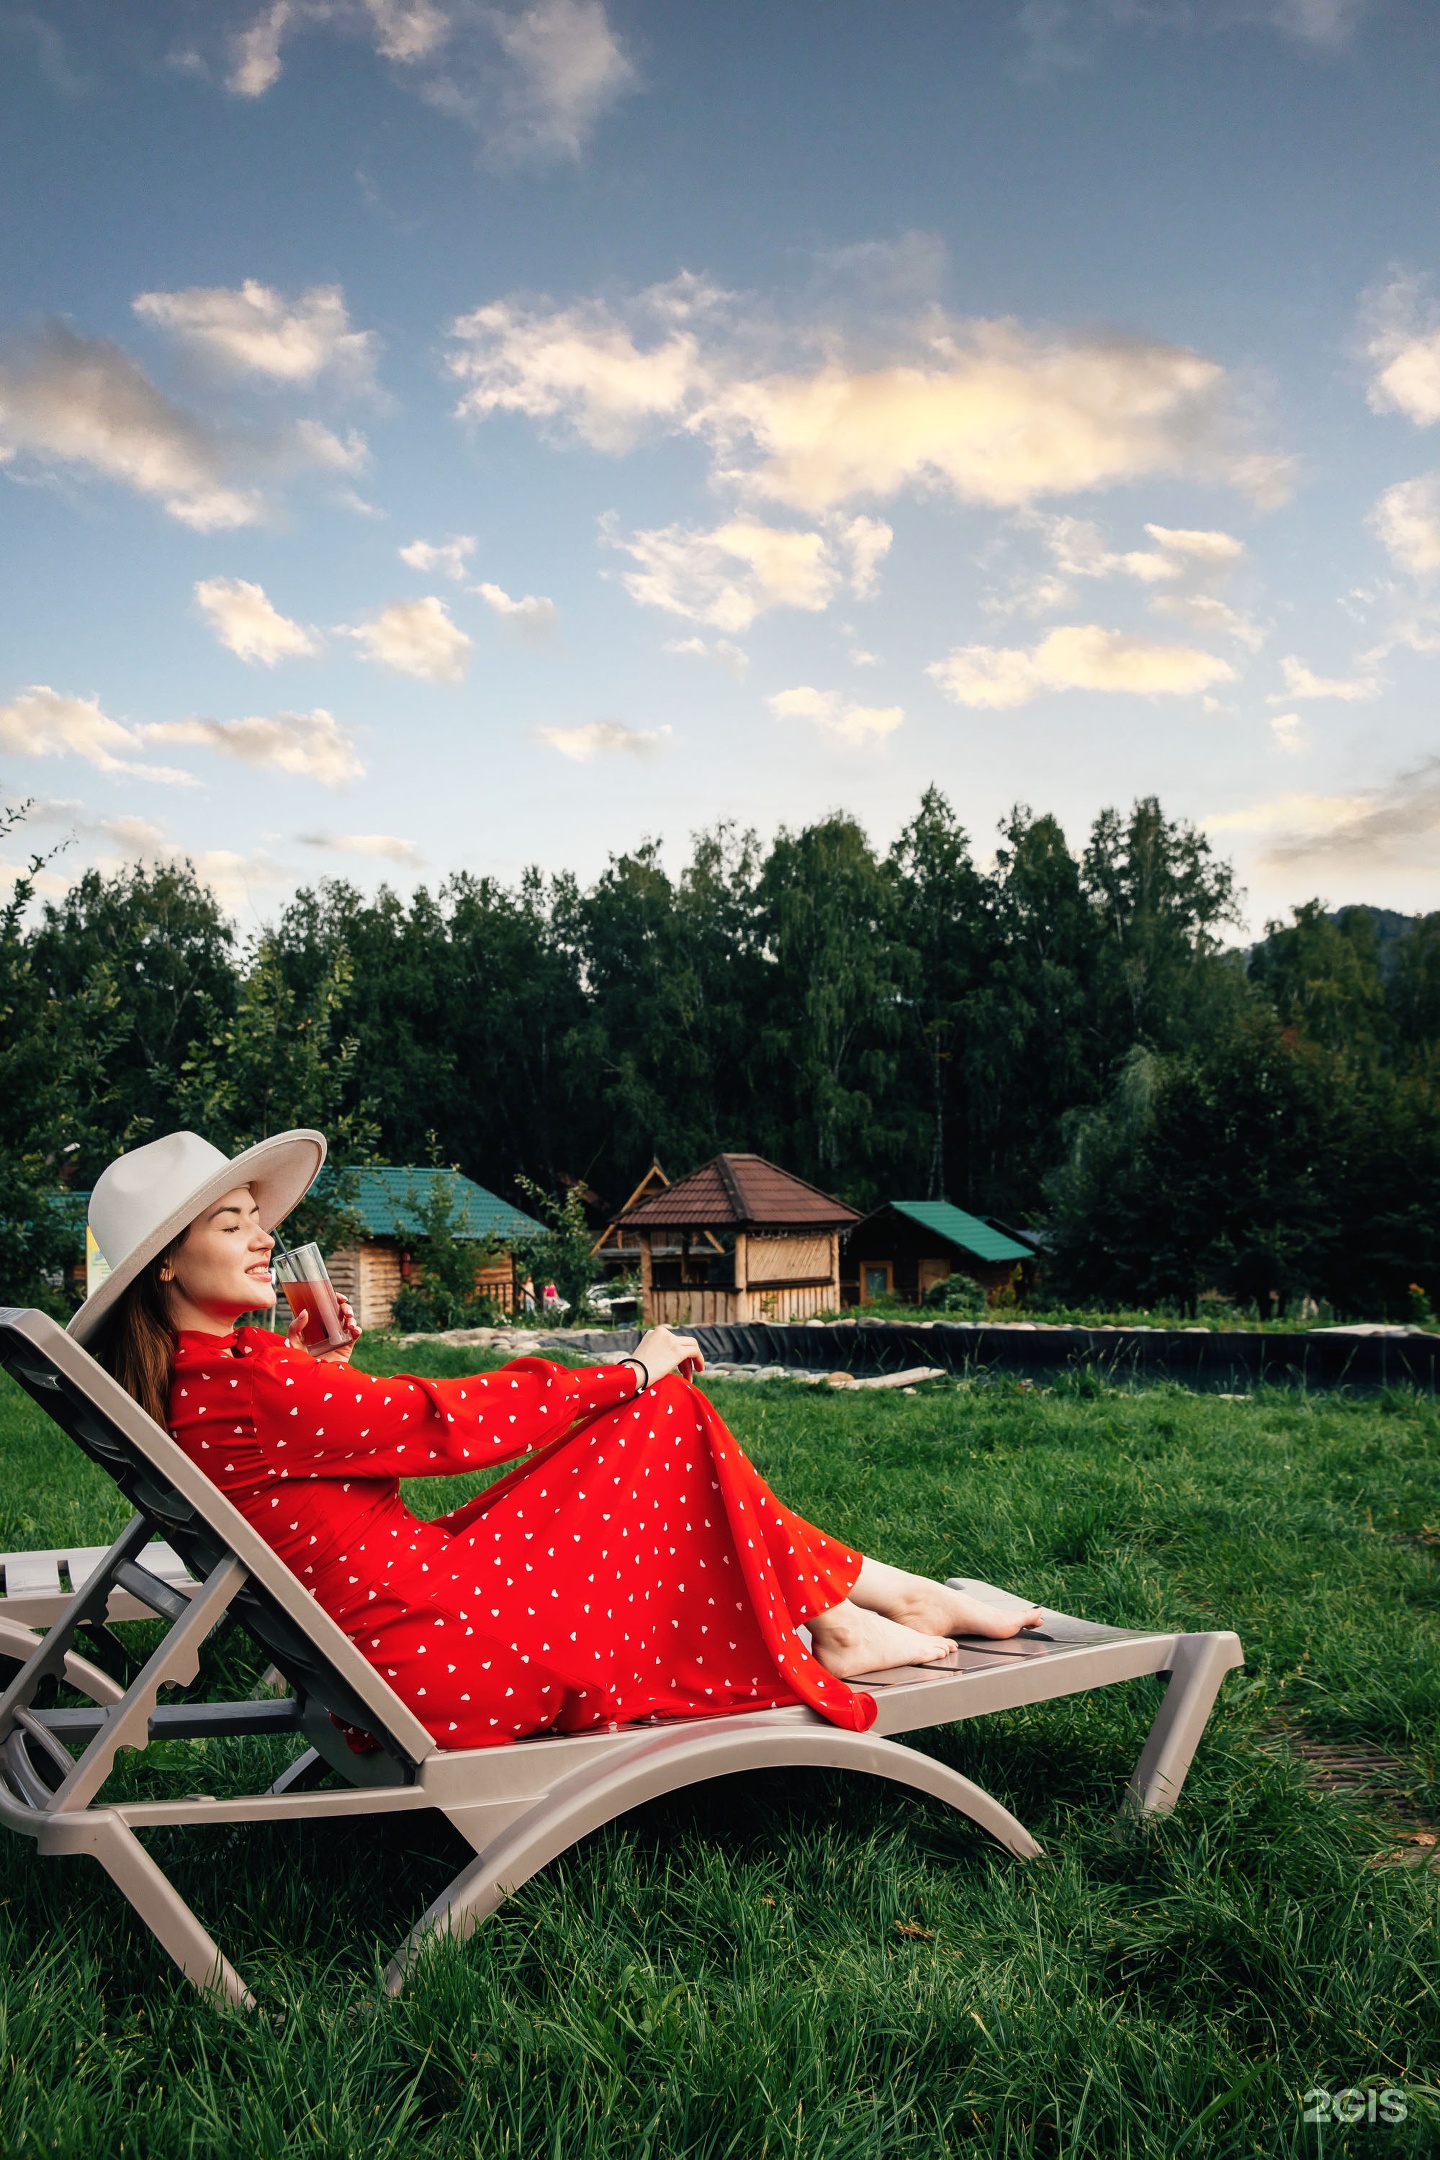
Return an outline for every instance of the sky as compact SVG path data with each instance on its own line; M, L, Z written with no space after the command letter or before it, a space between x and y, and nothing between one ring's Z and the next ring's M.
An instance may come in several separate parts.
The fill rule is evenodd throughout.
M844 809L887 847L933 783L949 797L984 861L1015 804L1058 815L1077 853L1098 810L1154 794L1236 864L1251 932L1306 899L1440 909L1440 24L1430 0L507 0L0 1L0 797L33 805L2 861L52 849L41 891L56 895L86 867L188 855L249 931L322 876L408 892L463 870L512 882L530 864L588 879L647 838L679 869L695 832L727 820L767 835Z

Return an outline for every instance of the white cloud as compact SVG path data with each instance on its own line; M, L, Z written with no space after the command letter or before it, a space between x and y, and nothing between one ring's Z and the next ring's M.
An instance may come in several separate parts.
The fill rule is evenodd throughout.
M504 411L567 429L594 448L622 452L649 430L691 434L710 444L717 477L762 499L817 516L859 498L932 490L1003 509L1167 472L1226 480L1259 499L1277 500L1288 480L1284 461L1257 455L1240 442L1226 370L1201 354L1154 340L1031 332L1012 321L962 321L931 314L889 333L889 357L854 356L834 328L817 323L798 339L802 357L785 363L797 340L760 321L730 321L724 295L689 276L642 293L623 311L596 300L565 307L501 300L456 319L450 367L466 387L459 410L480 419Z
M833 691L822 691L810 686L799 686L770 696L766 702L778 719L799 718L809 720L824 732L857 746L880 742L903 724L904 714L901 707L876 708L862 706Z
M837 544L850 558L850 588L856 598L870 598L877 588L879 565L890 550L894 538L892 526L882 520L862 515L840 524L834 534Z
M1234 609L1213 594L1192 593L1188 594L1162 594L1150 603L1151 612L1180 620L1201 631L1231 637L1250 650L1258 650L1265 640L1265 630L1251 617Z
M708 641L698 636L665 641L662 649L672 655L698 658L715 664L739 678L745 674L749 666L749 656L742 648L724 639Z
M140 294L133 303L134 312L143 320L174 335L191 350L231 373L256 376L291 387L309 387L324 375L356 388L372 385L376 342L373 333L352 329L340 285L313 286L291 301L253 278L236 288L201 288Z
M273 88L283 72L285 45L303 30L359 34L381 58L407 73L430 106L478 130L490 155L500 162L580 156L599 122L620 97L639 87L637 72L600 0L531 0L531 4L479 6L456 0L270 0L228 44L227 87L237 95L258 99ZM181 56L192 72L205 73L199 54Z
M318 649L316 639L297 623L276 611L261 586L244 580L217 577L196 583L195 598L220 643L242 659L271 667L282 659L312 654Z
M226 85L236 94L253 98L266 94L282 73L281 46L300 12L293 0L272 0L272 4L231 40L231 68Z
M53 324L0 361L0 465L17 458L44 467L65 467L125 486L160 503L173 518L199 531L225 530L256 523L265 515L265 497L241 475L277 477L304 470L355 472L369 456L363 438L352 432L343 441L320 422L306 418L266 433L227 431L175 403L146 376L135 360L109 340L82 338L63 324Z
M1245 544L1231 535L1219 530L1170 528L1147 522L1145 529L1167 562L1166 575L1178 574L1180 565L1211 573L1228 574L1245 555Z
M365 769L352 740L330 712L320 707L308 712L283 712L273 717L251 717L225 722L197 716L181 721L155 724L144 729L145 740L197 745L247 765L313 779L327 786L340 786L362 776Z
M1261 19L1304 42L1324 48L1337 48L1349 41L1360 18L1369 6L1369 0L1259 0L1255 11Z
M1426 578L1440 571L1440 473L1433 473L1395 484L1383 492L1371 510L1367 523L1398 567L1416 578Z
M515 600L495 583L484 582L472 588L488 607L518 633L533 640L544 640L554 629L558 613L554 601L546 596L528 595Z
M929 351L876 367L830 359L817 368L729 382L696 422L714 440L728 475L762 498L815 514L858 496L884 497L915 489L947 492L964 501L1014 509L1044 496L1103 488L1153 473L1206 470L1252 491L1274 491L1281 475L1225 450L1220 442L1226 385L1222 367L1196 353L1155 341L1043 336L1006 321L951 325L929 338Z
M432 57L446 41L452 26L443 9L430 0L365 0L365 7L373 25L376 47L383 57L404 65L414 65Z
M397 550L402 561L422 573L443 575L458 582L467 575L467 560L477 545L474 536L452 535L448 541L433 544L419 539Z
M212 427L171 402L124 352L108 341L83 338L57 323L10 360L0 362L0 454L26 455L46 465L76 465L160 501L173 518L202 531L253 524L261 514L261 497L230 483L231 450Z
M349 430L343 440L323 424L311 418L302 418L293 425L292 441L300 462L319 468L354 473L363 469L369 462L369 450L365 438L356 430ZM359 504L362 510L371 515L371 505Z
M263 851L248 857L232 850L218 849L193 852L175 849L174 856L190 859L202 883L209 887L225 910L233 916L239 916L254 908L257 893L272 894L293 884L292 873L276 863Z
M672 731L667 725L652 731L635 730L619 723L594 722L570 728L549 727L536 730L537 738L574 762L590 762L599 757L611 755L650 757L663 748Z
M592 448L617 454L630 448L650 424L663 423L682 428L709 379L694 331L684 325L716 303L717 293L684 274L670 284L651 288L637 300L635 314L660 326L660 339L642 348L630 326L601 302L581 303L567 310L499 301L457 318L450 329L457 346L447 361L452 375L467 386L456 411L481 420L500 412L568 425Z
M344 631L361 645L366 659L394 671L437 683L457 683L464 679L472 640L450 618L444 602L436 596L390 603L372 617Z
M246 764L300 774L333 786L358 777L365 771L352 742L330 713L319 708L309 713L286 712L274 717L222 722L201 717L135 726L114 721L103 712L98 699L68 696L43 685L31 685L0 709L0 749L27 756L79 755L102 771L121 772L175 784L195 784L189 772L135 762L134 753L153 743L201 745Z
M1433 871L1440 828L1440 756L1433 755L1379 787L1348 796L1288 796L1203 821L1209 831L1257 830L1272 836L1263 861L1279 867L1305 862L1376 872L1408 863Z
M1207 0L1197 7L1192 0L1022 0L1017 19L1027 50L1026 72L1037 76L1070 72L1095 64L1100 39L1106 31L1139 26L1152 35L1160 30L1221 31L1244 25L1268 29L1321 51L1336 52L1346 47L1371 0Z
M1370 332L1366 347L1368 357L1377 365L1366 394L1369 405L1377 413L1399 412L1417 427L1428 427L1440 419L1440 313L1428 293L1428 280L1399 275L1364 304Z
M122 772L170 784L190 784L191 776L180 770L137 762L135 755L149 739L158 739L152 729L131 727L107 717L96 697L85 698L68 695L42 684L21 689L8 704L0 707L0 748L21 756L44 757L78 755L103 772Z
M706 533L677 525L637 533L624 541L605 528L614 545L630 555L640 567L623 575L626 588L639 604L657 607L731 633L747 631L758 614L781 605L817 613L827 606L840 584L840 571L822 534L773 527L741 515Z
M1065 578L1102 578L1125 574L1147 584L1182 580L1209 585L1223 583L1246 553L1244 543L1223 531L1169 528L1150 522L1143 528L1154 544L1150 549L1116 552L1107 547L1098 525L1086 519L1031 511L1020 522L1039 529L1048 552Z
M112 843L130 857L169 851L169 843L163 828L146 818L129 814L114 818L97 818L90 815L83 803L72 799L48 799L33 803L27 813L26 824L65 828L78 837L96 838Z
M601 0L536 0L515 15L494 17L496 35L513 68L504 96L504 123L495 147L516 154L559 154L578 159L604 112L637 84L636 70L612 28Z
M1368 701L1380 695L1385 685L1371 673L1343 678L1326 678L1318 676L1296 656L1288 655L1281 660L1281 668L1286 688L1283 692L1272 694L1269 703L1284 703L1294 699L1332 699L1349 702Z
M1189 695L1234 678L1234 669L1224 660L1193 647L1163 643L1093 624L1055 628L1032 651L976 645L958 648L926 669L947 697L958 704L995 710L1019 706L1046 692L1084 689L1142 695Z
M1313 837L1352 821L1364 809L1365 796L1325 796L1292 794L1274 798L1234 811L1205 817L1200 821L1208 832L1229 832L1272 831L1287 827L1308 832Z
M1288 754L1300 752L1307 747L1308 740L1302 719L1298 714L1290 713L1271 717L1270 728L1277 748Z
M423 859L415 842L405 838L382 834L357 834L339 835L306 834L299 836L302 845L318 850L386 860L405 866L418 865Z

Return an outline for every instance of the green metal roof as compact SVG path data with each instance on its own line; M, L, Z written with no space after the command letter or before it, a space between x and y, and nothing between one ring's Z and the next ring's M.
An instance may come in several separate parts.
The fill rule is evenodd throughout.
M889 1206L958 1248L986 1261L1024 1261L1035 1258L1030 1248L994 1229L981 1219L947 1202L939 1201L892 1202Z
M421 1227L412 1203L424 1203L438 1179L453 1187L455 1235L469 1239L527 1237L545 1234L545 1226L458 1172L431 1166L370 1165L345 1173L355 1189L350 1204L372 1237L394 1237L407 1231L418 1235Z

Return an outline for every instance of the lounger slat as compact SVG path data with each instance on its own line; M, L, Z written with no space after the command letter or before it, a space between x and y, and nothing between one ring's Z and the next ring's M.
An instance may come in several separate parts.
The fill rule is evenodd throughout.
M68 1566L72 1590L77 1591L84 1587L105 1557L106 1547L71 1548L68 1554Z
M4 1569L6 1596L18 1596L44 1594L59 1594L61 1590L59 1563L63 1555L53 1552L5 1555L0 1563Z

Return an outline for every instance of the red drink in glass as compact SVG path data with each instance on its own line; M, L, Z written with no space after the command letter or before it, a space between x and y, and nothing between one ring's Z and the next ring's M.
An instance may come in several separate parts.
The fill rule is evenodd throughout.
M314 1242L275 1255L272 1263L279 1286L283 1291L294 1318L301 1321L301 1340L312 1352L345 1347L354 1339L341 1314L338 1299L318 1246Z

